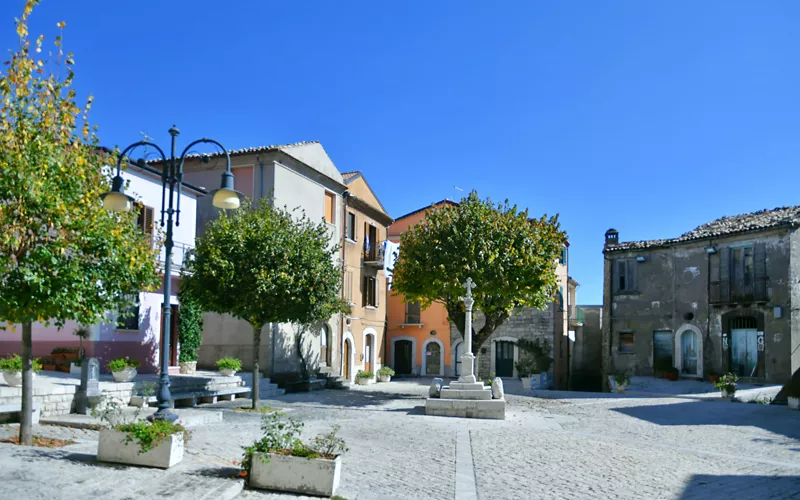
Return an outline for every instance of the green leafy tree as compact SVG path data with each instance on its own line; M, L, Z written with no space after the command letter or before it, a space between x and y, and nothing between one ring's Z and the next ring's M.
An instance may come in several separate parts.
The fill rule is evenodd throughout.
M328 231L324 223L314 223L304 216L294 217L290 212L265 203L257 208L246 206L230 213L222 212L219 218L208 224L204 236L198 239L182 287L190 293L205 311L228 314L248 322L253 330L253 409L259 405L259 348L262 327L270 323L307 324L326 320L340 308L339 290L341 275L334 263L338 248L330 246Z
M435 302L442 303L463 337L465 328L466 310L461 298L466 294L462 284L470 276L477 285L474 290L475 308L481 311L487 319L481 329L472 331L473 352L480 348L486 339L509 318L515 307L544 308L553 298L558 288L555 266L566 240L566 234L560 230L557 216L529 219L527 210L521 211L507 202L495 205L488 199L482 201L474 190L458 204L432 207L423 221L402 234L399 257L394 270L392 289L410 301L420 302L424 308Z
M182 287L178 295L180 307L178 339L180 347L179 362L191 362L197 360L198 350L202 341L202 332L203 326L202 309L194 297Z
M154 250L136 228L135 214L113 214L103 209L100 194L110 189L108 166L110 158L99 151L97 138L86 120L91 101L82 109L75 104L75 91L70 88L73 80L72 55L63 55L60 36L55 39L56 57L50 62L38 59L44 37L37 38L33 46L28 39L27 20L38 1L28 1L17 24L20 46L13 54L0 81L0 277L0 317L10 326L22 324L23 385L20 444L31 444L32 374L32 322L61 325L70 319L86 325L104 320L108 312L129 306L131 294L157 286L158 275ZM82 115L82 125L78 127L78 118Z

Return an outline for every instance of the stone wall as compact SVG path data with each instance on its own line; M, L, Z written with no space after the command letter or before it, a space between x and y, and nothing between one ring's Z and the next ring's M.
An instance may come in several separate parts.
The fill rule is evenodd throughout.
M575 329L575 340L571 345L572 351L570 357L570 389L580 391L598 391L602 389L602 333L601 329L602 321L602 306L577 306L583 313L583 323Z

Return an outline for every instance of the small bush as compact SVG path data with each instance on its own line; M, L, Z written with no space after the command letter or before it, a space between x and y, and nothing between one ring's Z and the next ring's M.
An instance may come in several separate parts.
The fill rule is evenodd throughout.
M119 372L124 370L128 368L136 368L140 366L140 362L127 356L126 357L113 360L107 363L106 367L112 372Z
M114 429L127 434L126 443L136 441L139 445L140 449L139 454L144 453L158 446L167 439L174 434L183 433L185 443L189 438L189 433L182 425L164 420L156 420L151 422L140 420L135 422L117 425Z
M19 355L14 355L7 358L0 359L0 370L4 371L17 372L21 372L23 367L22 366L22 357ZM39 358L32 359L33 371L37 374L42 368Z
M383 366L378 370L377 374L380 376L393 376L395 375L395 371L391 368L388 366Z
M217 361L216 365L219 370L226 370L241 371L241 362L239 359L231 357L224 357Z
M359 370L356 375L357 378L362 379L370 379L374 377L374 373L370 371Z
M713 384L715 388L721 391L726 391L730 393L735 393L736 389L736 384L738 380L738 376L730 372L722 376L721 376L719 380Z

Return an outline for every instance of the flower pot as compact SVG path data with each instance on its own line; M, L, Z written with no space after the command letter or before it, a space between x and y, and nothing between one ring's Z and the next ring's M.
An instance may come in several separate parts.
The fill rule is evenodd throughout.
M48 364L44 364L43 366L42 364L42 370L47 371L54 371L56 370L56 366L54 364L52 365Z
M381 383L390 382L391 380L391 376L389 375L380 375L380 374L376 377L378 377L378 382L383 382Z
M137 369L133 367L128 367L121 371L111 372L116 382L128 382L134 379L138 373Z
M12 387L22 387L22 371L3 371L3 377L7 384ZM32 379L35 379L37 373L33 372L32 375Z
M800 397L790 397L792 396L788 397L788 407L791 409L796 410L800 410Z
M373 382L371 378L367 378L357 377L356 379L356 383L359 385L368 385Z
M664 374L664 378L671 381L676 381L678 377L678 374L674 372L667 372Z
M721 397L724 398L732 400L733 399L735 394L735 390L733 391L729 391L725 389L721 389Z
M249 487L256 488L292 492L327 497L335 496L340 480L341 456L332 460L328 459L310 459L285 455L268 454L269 463L263 461L264 453L254 453L251 468L249 472Z
M197 362L195 361L191 361L187 362L179 362L180 370L180 374L195 374L196 370L196 366Z
M708 378L708 381L713 384L718 382L719 380L719 376L714 375L710 375Z
M70 369L69 374L74 375L80 376L81 374L81 366L74 363L70 363Z
M182 433L172 435L157 446L144 453L140 453L140 445L136 440L126 441L129 437L127 433L109 429L100 430L97 459L101 461L160 468L168 468L182 461L184 450L184 438Z
M532 378L530 377L522 377L521 380L522 388L525 390L530 390L532 387Z
M228 369L222 369L220 371L223 376L230 377L234 376L236 372L236 370Z

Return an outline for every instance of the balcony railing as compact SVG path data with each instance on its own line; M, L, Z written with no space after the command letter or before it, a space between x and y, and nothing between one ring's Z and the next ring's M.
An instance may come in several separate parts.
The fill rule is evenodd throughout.
M570 315L569 319L569 323L572 324L583 324L584 322L584 313L582 309L578 308Z
M180 242L175 242L172 251L172 268L173 272L179 272L184 268L187 261L187 256L190 251L194 249L194 245ZM165 262L166 252L164 246L161 246L159 254L159 264L163 267Z
M363 255L362 253L364 264L379 266L383 266L384 260L384 250L385 246L383 241L377 242L368 239L364 241Z
M750 282L746 283L742 280L721 280L710 283L710 302L716 304L741 303L764 302L768 302L767 285L768 278L764 277L759 277Z

